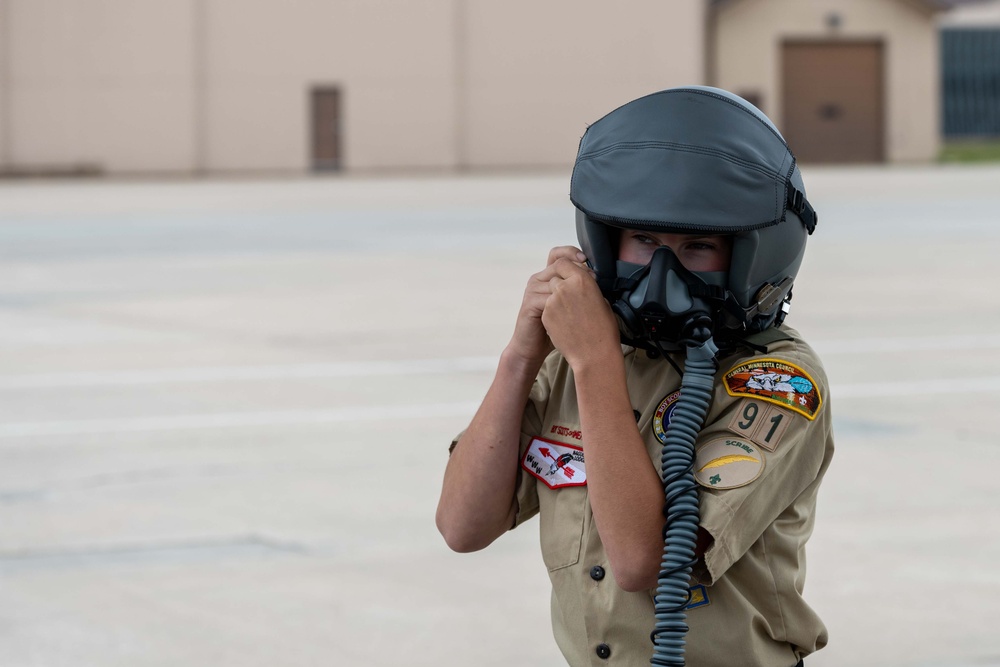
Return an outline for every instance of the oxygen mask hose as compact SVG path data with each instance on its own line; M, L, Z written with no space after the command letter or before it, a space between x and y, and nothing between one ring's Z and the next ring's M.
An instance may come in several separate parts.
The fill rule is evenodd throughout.
M654 646L651 664L660 667L683 667L685 639L688 629L685 609L690 602L689 582L692 569L697 560L695 554L699 522L698 486L693 473L695 441L702 427L712 399L714 380L717 369L715 359L718 349L708 331L702 341L688 341L686 348L687 356L678 400L665 433L665 440L661 456L661 475L665 488L665 505L664 548L654 605L655 623L651 636Z

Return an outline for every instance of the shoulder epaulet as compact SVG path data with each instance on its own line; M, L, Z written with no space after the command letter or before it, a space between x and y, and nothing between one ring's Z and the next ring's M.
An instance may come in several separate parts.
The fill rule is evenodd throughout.
M746 336L743 340L750 344L751 347L760 348L765 354L767 351L767 346L781 341L794 340L792 335L778 327L770 327L763 331Z

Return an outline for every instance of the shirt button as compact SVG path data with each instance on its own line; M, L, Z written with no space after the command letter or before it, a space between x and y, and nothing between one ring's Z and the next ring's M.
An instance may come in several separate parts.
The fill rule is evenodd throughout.
M602 643L597 646L596 651L597 656L603 659L608 659L611 654L611 648L606 644Z
M605 576L605 569L599 565L591 568L590 573L591 578L596 581L601 581Z

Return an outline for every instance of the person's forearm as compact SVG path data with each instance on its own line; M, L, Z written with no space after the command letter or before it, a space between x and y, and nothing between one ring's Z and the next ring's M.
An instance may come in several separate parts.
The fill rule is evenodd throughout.
M662 550L662 510L664 496L659 476L653 466L635 423L633 409L628 396L623 359L617 351L578 364L574 369L584 442L590 502L597 527L617 581L626 590L643 590L655 586Z
M529 393L541 363L522 359L508 349L502 354L495 378L474 418L454 449L448 462L436 517L437 526L450 548L463 552L479 550L485 547L510 528L516 508L515 498L521 421Z

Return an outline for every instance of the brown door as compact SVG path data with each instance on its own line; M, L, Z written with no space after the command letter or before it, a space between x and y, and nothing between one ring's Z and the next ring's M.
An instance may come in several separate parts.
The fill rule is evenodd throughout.
M785 42L782 47L783 103L783 134L799 161L815 163L880 162L884 160L883 103L883 47L879 42L846 42L828 43L806 42Z
M341 94L339 88L333 87L313 88L311 95L312 121L312 161L314 170L339 170L341 166Z

